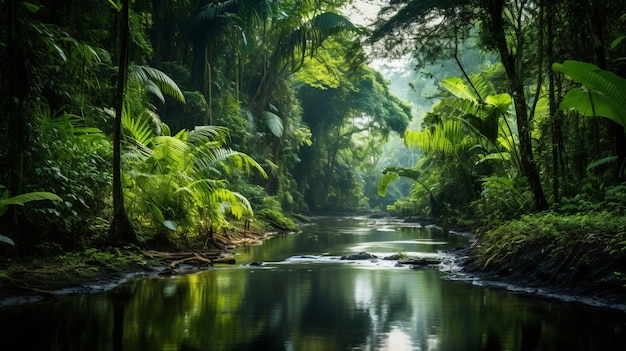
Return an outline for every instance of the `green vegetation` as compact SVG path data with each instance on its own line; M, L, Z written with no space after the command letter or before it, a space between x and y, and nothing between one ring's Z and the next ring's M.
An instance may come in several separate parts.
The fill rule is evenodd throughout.
M603 218L593 232L615 233L607 246L621 248L624 234L619 219L624 210L626 153L624 77L623 9L620 1L439 1L402 0L383 6L372 28L360 28L341 13L358 2L345 0L268 1L238 0L163 1L93 0L78 2L0 0L5 25L0 28L0 184L4 185L0 212L5 210L0 226L0 258L81 251L107 247L163 245L178 248L210 242L254 221L263 230L296 230L295 217L308 211L387 210L392 214L451 225L476 227L491 240L498 236L504 257L510 244L503 230L512 221L531 221L560 237L549 216ZM8 199L45 192L58 201L38 201L6 208ZM406 67L393 71L391 63L402 56ZM390 59L377 67L370 58ZM502 262L494 252L490 262Z
M626 286L626 280L623 275L626 261L626 221L623 216L616 217L614 213L603 211L595 211L585 214L564 215L551 212L524 216L493 228L480 235L479 244L481 248L477 253L473 262L481 271L492 272L520 284L537 287L554 286L572 290L568 293L574 294L582 292L594 296L611 293L621 294Z
M387 167L379 185L379 193L384 194L388 185L400 176L412 179L415 183L407 204L397 203L392 209L415 209L414 215L435 219L476 220L476 224L489 226L538 210L566 206L571 199L583 197L594 190L602 194L606 188L620 189L624 178L623 168L624 130L622 121L623 79L619 75L623 65L624 48L621 44L622 33L611 25L623 21L617 2L587 3L564 1L546 3L538 2L478 1L474 3L451 1L440 4L403 1L404 9L382 8L389 18L379 20L371 38L375 48L385 48L388 56L396 55L410 44L417 46L412 52L417 65L437 79L440 85L429 111L418 117L422 124L408 129L404 136L405 146L419 149L421 156L413 165ZM589 17L590 28L573 27L565 14L583 14ZM470 44L486 53L481 59L464 63L462 59ZM435 12L444 16L428 31L421 31ZM414 36L400 41L392 33L400 29ZM602 42L593 42L594 34L604 33ZM428 64L442 61L441 70ZM500 56L498 62L487 52ZM603 201L597 193L593 201Z
M309 210L368 208L361 175L370 171L370 187L377 181L369 168L370 156L381 148L390 132L403 133L412 115L409 107L390 92L381 74L368 67L359 37L364 32L340 13L347 1L299 1L265 2L243 0L213 1L136 1L32 2L9 0L0 2L6 24L0 30L1 77L0 120L0 182L2 189L0 236L2 259L83 252L87 256L91 249L122 246L183 248L210 243L216 234L223 239L254 222L254 230L296 230L295 216ZM49 199L16 206L43 194Z
M418 67L436 79L439 85L429 106L422 101L418 109L426 112L416 116L422 125L412 125L404 136L405 146L419 150L419 158L411 164L391 164L385 169L379 183L379 194L384 195L393 182L402 177L413 183L409 197L388 207L391 213L462 227L469 225L477 230L476 261L480 269L507 276L529 274L523 284L573 283L589 280L593 286L606 285L622 288L626 228L624 224L626 139L624 131L624 58L623 31L618 27L626 18L618 1L458 1L428 2L406 0L383 7L370 40L379 54L391 57L409 53ZM482 61L463 61L469 46L483 52ZM412 84L417 90L423 81L416 77ZM580 21L586 23L585 29L575 24ZM448 70L456 65L456 72Z

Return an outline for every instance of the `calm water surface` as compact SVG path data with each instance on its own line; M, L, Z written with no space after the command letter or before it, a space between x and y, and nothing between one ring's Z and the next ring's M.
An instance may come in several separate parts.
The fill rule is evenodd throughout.
M398 253L421 257L440 257L439 250L463 246L467 239L458 235L445 236L436 229L413 227L398 223L375 223L367 219L326 219L317 219L314 225L305 227L302 233L274 238L240 252L237 265L217 268L195 274L164 278L151 277L134 279L107 293L70 297L57 301L0 309L0 350L336 350L626 350L626 312L546 299L445 279L445 273L437 270L399 267L392 261L339 261L340 256L366 251L382 257ZM253 266L246 263L263 261L263 266Z

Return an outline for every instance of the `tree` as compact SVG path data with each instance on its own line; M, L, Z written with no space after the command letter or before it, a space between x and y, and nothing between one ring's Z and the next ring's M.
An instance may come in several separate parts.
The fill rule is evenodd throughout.
M310 188L304 191L309 204L315 208L362 206L362 185L353 184L360 178L359 169L372 152L381 152L380 148L370 149L375 145L381 146L380 141L387 140L387 136L393 132L400 134L404 132L412 116L409 106L391 93L381 74L366 66L350 69L350 65L346 64L347 56L340 54L346 47L329 46L335 49L331 52L341 58L333 62L331 55L320 65L313 62L306 63L312 66L305 69L318 72L312 80L310 75L304 75L308 82L299 89L305 115L304 120L311 128L313 142L310 147L303 148L300 154L302 162L296 169L296 180ZM320 66L330 71L323 75Z
M533 156L533 149L530 135L531 129L529 111L526 99L526 77L522 63L527 49L526 34L533 15L538 9L533 1L523 1L510 4L504 0L484 0L471 2L448 0L450 1L432 2L409 0L399 2L405 5L399 11L392 6L384 8L382 13L395 13L390 18L378 20L378 25L370 40L376 41L386 37L385 43L393 47L399 44L397 37L388 38L401 29L408 28L416 24L411 32L415 36L410 39L420 50L429 45L425 52L432 54L425 57L431 60L438 59L447 54L456 57L459 42L470 36L478 24L477 19L482 20L482 45L498 52L504 66L516 114L522 172L528 179L535 202L535 208L539 210L546 209L548 204L543 191L538 169ZM428 28L422 35L417 28ZM424 56L420 51L414 53L415 56ZM541 74L537 80L541 82ZM434 21L435 16L439 17Z
M493 38L506 72L513 98L517 122L521 164L523 173L528 179L534 198L536 210L544 210L549 207L543 191L537 165L533 153L529 112L526 100L525 79L522 61L524 57L525 42L524 33L528 12L536 11L535 4L529 1L516 2L515 6L507 9L507 13L514 14L513 23L505 23L503 17L505 13L505 0L490 0L485 9L490 15L487 19L487 31ZM507 35L513 35L514 43L507 41ZM513 28L511 33L507 33L506 28ZM538 80L541 85L541 75Z
M134 243L138 241L137 240L134 229L126 213L122 183L121 154L122 118L124 107L124 100L126 83L128 74L129 60L129 12L130 0L122 0L116 3L116 8L119 13L119 50L117 84L115 99L115 112L113 142L114 147L113 156L113 218L108 231L114 244Z

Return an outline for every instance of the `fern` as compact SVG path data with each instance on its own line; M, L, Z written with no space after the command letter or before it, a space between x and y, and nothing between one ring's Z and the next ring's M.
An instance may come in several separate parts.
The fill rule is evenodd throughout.
M122 114L122 124L125 129L130 135L135 142L140 144L144 146L148 146L152 140L155 135L154 131L154 127L151 125L151 121L142 114L135 118L132 117L128 109L128 105L124 105L124 110Z

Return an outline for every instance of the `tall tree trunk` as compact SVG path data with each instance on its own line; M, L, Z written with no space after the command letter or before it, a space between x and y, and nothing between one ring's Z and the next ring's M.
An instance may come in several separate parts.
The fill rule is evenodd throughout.
M152 35L152 42L154 53L154 59L157 61L162 61L166 62L173 61L172 52L174 33L174 26L172 13L173 9L171 0L152 0L152 16L153 20Z
M121 123L124 104L124 95L127 76L128 72L129 54L129 0L123 0L120 16L119 41L119 62L115 107L114 135L113 170L113 218L109 230L109 234L114 244L134 243L137 242L134 230L129 220L125 210L121 177Z
M24 45L20 46L20 32L23 32L22 28L24 19L20 19L18 8L20 2L13 0L9 0L7 8L7 43L6 52L8 57L5 57L5 73L7 78L6 83L8 87L11 87L11 91L6 91L4 97L4 102L6 105L8 121L6 127L9 132L8 159L8 183L7 185L10 195L17 195L22 193L22 180L24 153L26 142L26 122L23 115L23 101L26 97L28 93L28 75L26 71Z
M559 157L562 141L559 137L561 135L560 130L560 124L558 106L555 91L555 72L549 68L549 111L551 120L552 162L552 181L554 202L560 202L560 189ZM547 67L550 68L554 62L554 27L555 5L549 0L544 0L541 5L546 7L547 37L547 47L548 61Z
M192 90L199 91L204 95L206 90L207 85L206 78L207 56L207 46L203 40L197 39L193 41L192 53L191 86Z
M3 52L2 70L0 80L4 86L1 95L0 106L4 108L4 112L0 117L0 132L2 136L6 137L7 145L3 145L1 153L5 153L6 163L0 165L3 169L2 173L6 175L6 186L10 196L23 194L23 178L28 158L24 156L28 144L31 124L27 110L29 104L27 100L30 96L32 68L28 63L33 38L29 37L27 15L23 8L22 1L10 0L7 3L7 13L2 15L1 19L6 20L6 46ZM6 215L9 224L8 231L15 239L16 247L20 250L20 240L24 234L20 228L22 210L17 206L10 206ZM26 40L22 38L29 38L32 40Z
M488 10L491 16L490 30L491 34L495 40L500 57L505 69L513 98L517 121L521 163L523 175L527 177L534 198L535 210L544 210L548 208L548 204L543 191L539 174L533 155L532 142L530 134L530 130L528 109L526 103L523 76L522 60L523 46L521 26L517 27L515 52L509 48L506 37L504 21L503 20L504 0L490 0Z

